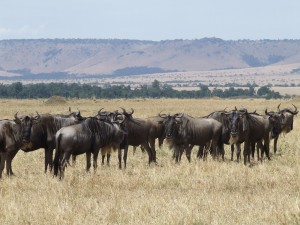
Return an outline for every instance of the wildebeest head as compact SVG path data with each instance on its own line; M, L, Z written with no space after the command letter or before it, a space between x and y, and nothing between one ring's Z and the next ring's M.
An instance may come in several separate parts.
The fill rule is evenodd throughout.
M277 108L278 108L278 113L280 113L281 114L283 118L282 123L282 131L286 133L291 132L289 131L293 130L293 120L294 116L298 114L298 112L297 107L293 104L292 104L295 110L286 108L284 109L280 109L280 103Z
M70 111L70 115L69 113L68 117L73 117L75 121L81 122L80 121L84 120L84 119L81 115L80 110L78 110L73 112Z
M133 119L131 118L133 118L132 115L134 113L134 109L132 108L131 107L131 112L127 112L124 108L120 108L123 110L123 115L127 118Z
M182 113L176 113L178 114L170 115L161 115L160 113L160 117L164 118L165 132L165 134L167 139L171 139L176 138L177 134L178 134L179 128L182 123L182 118L184 114Z
M240 129L242 122L243 124L243 117L246 112L238 110L235 107L235 109L225 114L228 116L229 122L229 127L231 136L235 137L238 136L239 132L239 127Z
M36 117L26 115L19 118L18 115L17 117L18 111L14 116L15 118L15 122L20 125L21 125L22 135L22 141L25 143L29 143L30 141L31 131L32 125L39 122L40 116L36 111L37 115L38 116L34 116Z
M281 133L282 129L282 123L284 118L283 114L277 112L273 112L273 111L268 112L266 108L265 113L265 114L269 116L270 128L271 137L273 138L277 136Z

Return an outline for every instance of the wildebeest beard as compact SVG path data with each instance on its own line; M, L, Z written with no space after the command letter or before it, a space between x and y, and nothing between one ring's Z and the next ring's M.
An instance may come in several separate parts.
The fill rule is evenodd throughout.
M25 152L28 152L36 150L34 149L33 146L32 142L24 142L22 141L21 145L21 149Z
M230 145L235 144L237 143L239 139L238 135L233 135L235 136L231 135L230 136L229 143Z

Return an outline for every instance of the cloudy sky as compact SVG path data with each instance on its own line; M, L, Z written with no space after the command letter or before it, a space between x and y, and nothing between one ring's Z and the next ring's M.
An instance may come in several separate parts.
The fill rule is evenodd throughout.
M227 40L250 39L254 40L261 39L300 39L300 0L0 0L0 39L60 38L95 38L105 39L109 38L149 40L198 39L206 37L215 37Z

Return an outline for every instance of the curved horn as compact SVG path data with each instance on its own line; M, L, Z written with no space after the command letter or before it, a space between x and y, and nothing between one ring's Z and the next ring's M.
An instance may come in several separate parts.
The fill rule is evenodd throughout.
M14 116L15 118L15 122L19 124L21 124L21 120L19 119L17 115L18 113L17 111Z
M98 112L99 115L104 108L101 108Z
M249 114L257 114L256 111L258 110L255 109L254 111ZM247 111L247 110L246 109L246 111Z
M298 113L297 108L294 104L292 104L294 107L295 108L294 113L297 114Z
M162 111L157 115L162 118L166 118L169 117L165 114L161 114Z
M132 112L129 114L133 114L134 113L134 109L132 108L131 107Z
M121 110L122 108L123 114L126 113L127 113L125 109L121 107L120 106Z
M237 107L235 105L235 110L237 110Z
M36 120L40 119L40 114L36 111L37 116L34 117L35 121Z
M281 103L277 106L278 111L280 111L280 107Z
M292 104L294 106L295 110L293 111L289 109L286 109L282 110L282 111L290 113L293 115L297 115L298 114L297 107L296 106Z
M268 112L266 107L265 111L265 115L267 115L271 116L275 113L273 112Z

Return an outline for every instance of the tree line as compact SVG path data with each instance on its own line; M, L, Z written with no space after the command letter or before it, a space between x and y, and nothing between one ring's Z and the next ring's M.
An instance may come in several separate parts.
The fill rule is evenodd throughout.
M217 97L223 98L242 97L260 97L269 99L274 98L280 98L284 97L278 93L280 92L275 92L267 86L260 87L256 92L253 86L249 86L248 88L237 88L231 87L228 89L223 89L215 88L211 90L205 85L199 84L199 89L191 91L179 91L174 89L169 85L165 84L161 85L158 80L154 80L151 85L142 85L137 88L133 88L129 85L110 86L102 87L93 85L72 83L73 84L59 83L53 83L45 84L47 83L30 84L24 85L20 82L16 82L11 84L0 84L0 98L15 98L19 99L36 98L48 98L52 96L60 96L68 98L106 98L110 99L115 98L194 98Z

